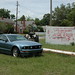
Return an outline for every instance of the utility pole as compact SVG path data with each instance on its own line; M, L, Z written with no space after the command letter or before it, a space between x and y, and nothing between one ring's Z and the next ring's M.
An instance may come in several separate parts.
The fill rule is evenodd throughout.
M18 13L18 7L19 5L18 0L16 6L17 6L16 9L16 33L17 31L17 25Z
M52 0L50 0L50 27L52 24Z

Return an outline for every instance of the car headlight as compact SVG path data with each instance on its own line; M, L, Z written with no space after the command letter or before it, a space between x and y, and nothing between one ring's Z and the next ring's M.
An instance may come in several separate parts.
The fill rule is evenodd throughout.
M37 45L35 46L25 46L21 48L23 49L39 49L43 47L41 45Z
M41 46L38 47L41 48Z
M23 49L29 49L29 46L25 46L23 47L21 48Z
M22 49L25 49L25 47L22 47Z

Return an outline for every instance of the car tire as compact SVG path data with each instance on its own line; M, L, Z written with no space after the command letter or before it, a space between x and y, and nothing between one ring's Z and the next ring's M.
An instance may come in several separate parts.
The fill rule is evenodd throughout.
M14 47L16 48L13 48L12 53L13 57L19 57L20 53L18 49L19 48Z

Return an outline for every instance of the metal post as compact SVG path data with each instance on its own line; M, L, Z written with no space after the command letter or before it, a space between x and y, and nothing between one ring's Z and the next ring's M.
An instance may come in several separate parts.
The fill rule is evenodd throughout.
M18 13L18 5L19 5L17 0L17 4L16 7L17 5L16 12L16 33L17 31L17 25Z
M50 0L50 27L52 24L52 0Z

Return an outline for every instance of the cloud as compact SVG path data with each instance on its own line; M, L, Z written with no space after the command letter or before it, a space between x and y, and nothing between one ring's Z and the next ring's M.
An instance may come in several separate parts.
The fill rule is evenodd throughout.
M20 7L19 5L19 9L20 13L19 11L19 17L22 15L28 16L28 15L32 17L33 18L37 17L40 18L45 14L50 12L50 0L18 0L19 1ZM11 13L15 14L16 12L16 2L17 0L4 0L5 1L1 0L0 3L0 8L4 8L10 10L11 12ZM58 6L60 6L61 3L62 5L62 3L66 5L67 3L71 3L75 2L75 0L52 0L53 4L53 6L52 4L53 9Z

